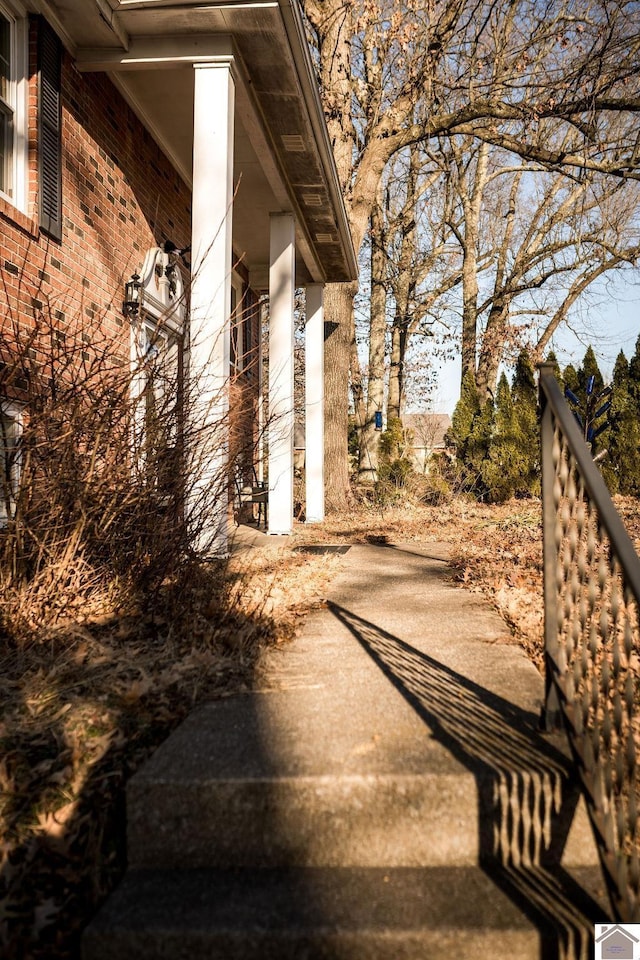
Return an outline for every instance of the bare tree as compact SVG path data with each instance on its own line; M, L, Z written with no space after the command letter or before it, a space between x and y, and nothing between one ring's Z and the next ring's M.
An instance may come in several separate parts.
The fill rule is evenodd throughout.
M352 363L352 386L357 422L360 427L359 463L359 480L366 483L375 480L378 462L378 434L375 428L375 415L386 410L386 419L400 419L404 410L407 372L407 356L412 338L419 334L430 336L435 320L435 308L445 293L460 281L460 270L456 259L451 258L442 212L443 196L441 169L435 167L419 144L413 144L398 155L388 167L381 185L380 196L372 212L369 237L370 263L370 283L365 338L368 342L368 365L361 376ZM361 405L357 399L366 395L366 402ZM353 390L353 380L363 385Z
M381 197L371 210L370 247L371 286L368 328L369 354L368 358L366 403L356 407L359 430L359 478L361 482L370 483L376 481L378 462L378 435L376 431L376 414L382 413L385 396L385 367L387 320L387 260L385 248L385 231Z
M634 262L638 257L637 224L640 196L636 182L622 182L587 172L579 179L513 161L505 152L468 138L450 138L441 144L440 156L449 173L449 187L457 193L461 224L450 224L460 246L463 265L472 264L472 270L463 269L462 300L462 375L473 374L482 401L495 391L499 367L510 345L516 352L526 343L540 354L574 302L596 278L624 263Z
M472 136L549 167L602 172L618 178L639 178L640 142L633 116L640 110L638 59L640 40L634 4L628 0L596 0L579 6L572 0L556 0L542 6L533 0L515 0L511 5L463 0L405 0L401 7L391 1L345 4L340 0L305 0L304 7L316 44L322 94L356 248L361 247L387 163L409 144L455 134ZM348 369L354 354L353 287L327 291L326 476L334 507L344 505L348 497L347 446ZM607 140L601 119L615 113L621 116L613 141ZM580 134L580 143L563 149L557 130L572 128ZM501 83L496 87L492 64L499 62Z

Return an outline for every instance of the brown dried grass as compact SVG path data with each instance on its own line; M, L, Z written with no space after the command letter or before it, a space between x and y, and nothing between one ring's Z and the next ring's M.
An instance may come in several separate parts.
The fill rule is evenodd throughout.
M6 958L78 957L79 932L124 870L123 789L129 776L197 703L252 687L262 649L294 637L308 611L320 604L341 561L338 556L294 552L294 547L323 543L444 541L451 545L452 575L465 586L483 594L504 616L514 636L538 665L541 661L542 637L540 505L534 501L514 501L501 506L484 506L461 499L438 507L413 506L366 510L332 518L318 526L297 525L289 547L239 552L226 563L199 565L185 571L181 583L166 583L155 610L125 609L75 610L40 635L37 642L0 647L0 692L5 710L0 731L0 945ZM618 505L637 544L640 536L640 509L637 501L620 501Z
M196 703L250 687L262 649L293 636L301 616L318 601L333 558L303 557L284 552L237 553L227 561L206 562L194 555L181 505L188 502L190 532L208 527L208 505L187 488L186 470L175 469L184 450L218 451L211 437L188 436L189 424L176 405L178 384L168 384L164 406L153 394L153 429L139 430L142 397L130 388L138 371L114 364L109 343L96 337L87 351L80 322L70 322L63 339L50 317L41 316L25 341L24 331L7 323L0 330L0 396L23 404L24 420L18 455L21 480L15 493L3 468L0 494L11 509L11 520L0 532L0 695L4 710L0 727L0 956L17 960L78 957L80 931L124 869L123 787L132 773ZM231 437L235 456L251 456L237 437ZM220 490L229 484L225 468L213 480Z
M79 932L123 873L125 861L123 799L126 780L199 701L227 696L251 686L262 649L294 636L305 613L320 602L338 558L269 550L235 554L228 562L193 567L184 578L191 584L171 597L169 586L157 614L131 609L73 614L30 644L0 646L0 694L3 704L0 745L0 953L7 958L79 957Z

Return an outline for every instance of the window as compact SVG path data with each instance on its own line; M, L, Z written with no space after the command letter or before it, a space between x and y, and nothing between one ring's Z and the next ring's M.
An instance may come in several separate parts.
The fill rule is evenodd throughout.
M132 361L134 373L135 429L136 460L147 481L153 483L161 493L174 487L179 465L180 408L183 377L184 339L184 295L179 269L168 254L154 247L147 255L140 274L142 284L140 313L132 322Z
M140 336L140 395L143 400L144 444L146 451L175 446L177 426L176 417L181 374L182 338L174 332L166 329L154 322L152 318L145 316L141 325Z
M0 409L0 526L5 526L8 521L14 514L19 482L20 464L21 409L18 404L1 401Z
M136 355L134 384L135 418L135 457L140 476L157 491L161 497L170 496L175 487L179 471L180 402L183 373L183 340L182 335L143 311L142 316L134 326L134 335Z
M26 213L27 181L27 21L24 11L15 4L10 5L0 0L0 195Z
M4 193L10 194L12 187L11 164L10 165L11 151L10 146L13 136L13 89L11 81L12 76L11 35L11 23L5 16L0 14L0 106L1 110L0 143L0 187Z

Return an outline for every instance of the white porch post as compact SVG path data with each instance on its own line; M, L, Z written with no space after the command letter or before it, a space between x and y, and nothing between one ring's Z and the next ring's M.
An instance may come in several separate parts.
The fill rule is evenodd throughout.
M306 523L314 523L324 521L324 313L323 304L324 284L311 284L306 287L305 367L305 463L306 485Z
M293 477L294 473L293 444L294 412L294 315L295 275L295 229L293 215L287 214L272 214L270 225L270 251L269 294L270 300L268 433L269 443L269 490L268 533L273 534L289 534L293 524Z
M192 218L192 264L188 383L188 518L195 547L211 555L225 555L228 551L228 457L229 316L231 297L232 241L233 155L235 90L231 59L195 66Z

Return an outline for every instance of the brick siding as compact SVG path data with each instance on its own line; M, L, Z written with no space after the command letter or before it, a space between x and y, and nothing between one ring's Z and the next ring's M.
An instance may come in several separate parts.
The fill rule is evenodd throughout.
M91 344L102 352L107 344L116 362L126 363L130 352L130 327L122 312L123 284L140 267L148 249L170 238L181 248L191 241L191 191L105 73L80 73L66 51L62 63L62 192L63 230L61 243L47 236L38 229L37 19L32 20L29 42L30 71L28 116L29 210L27 216L0 198L0 327L25 339L40 321L60 343L74 344L78 352L88 350ZM240 260L235 266L244 281L251 354L232 387L231 406L236 412L236 434L254 440L258 382L257 360L260 335L257 299L247 288L248 273ZM5 393L18 398L14 383Z
M37 223L37 89L36 59L37 21L33 22L30 34L29 145L29 216L25 216L6 202L0 202L0 231L3 239L0 266L0 306L2 321L26 331L32 328L39 313L64 333L78 329L112 343L114 354L129 357L129 329L122 312L123 283L141 264L147 249L169 238L179 245L188 245L191 231L191 192L105 73L81 74L65 52L62 68L63 235L60 244L39 231Z

